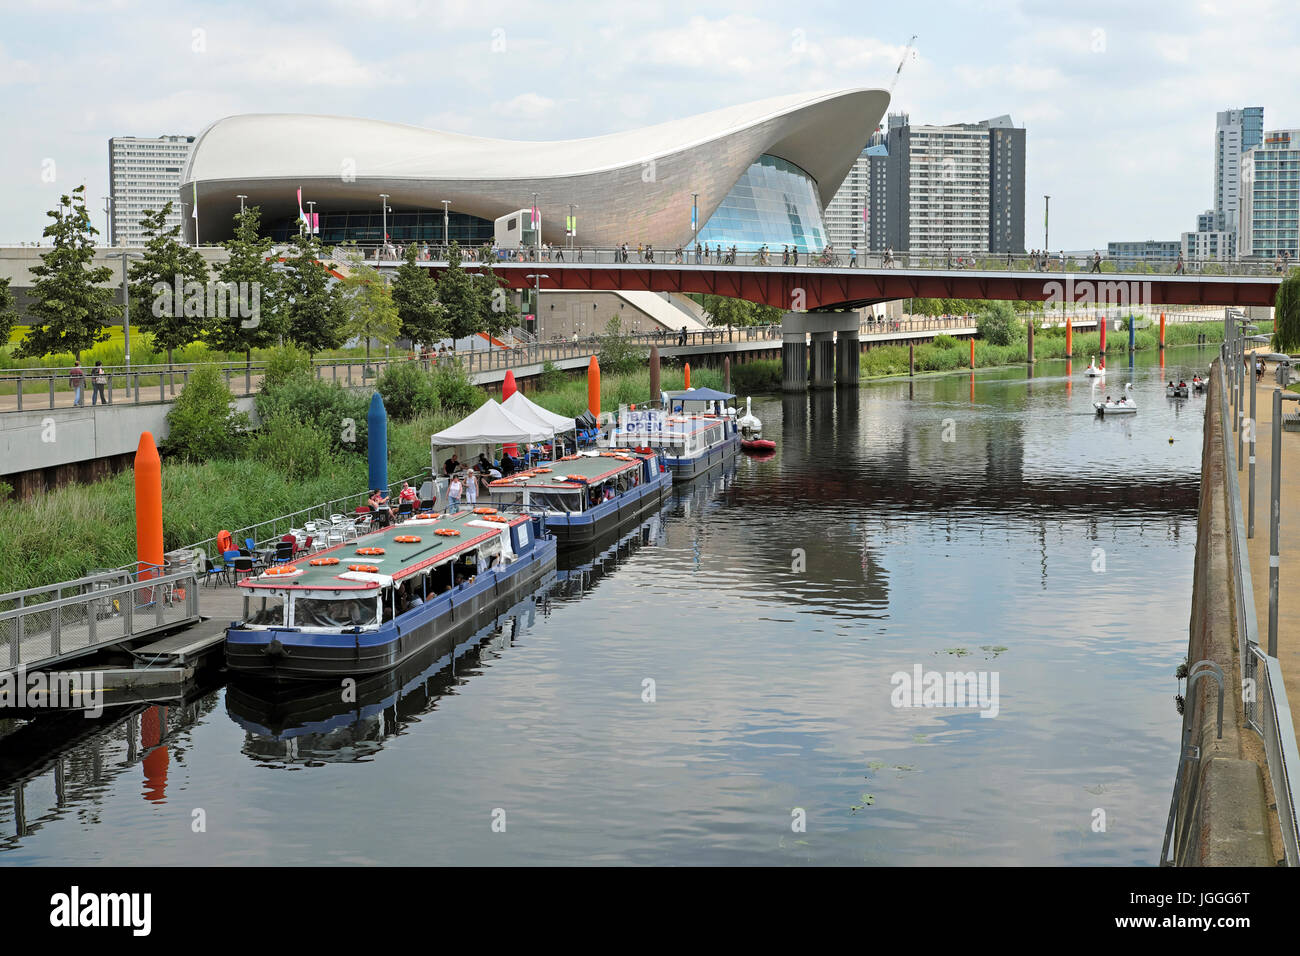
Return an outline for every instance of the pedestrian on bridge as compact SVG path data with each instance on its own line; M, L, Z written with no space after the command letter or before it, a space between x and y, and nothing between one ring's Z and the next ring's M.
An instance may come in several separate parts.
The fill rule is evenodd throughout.
M98 405L101 401L105 404L108 404L106 397L105 390L107 382L107 378L102 361L97 361L92 373L91 379L93 390L92 401L92 405Z
M74 406L82 406L84 394L85 374L78 358L76 359L69 375L69 382L74 392Z

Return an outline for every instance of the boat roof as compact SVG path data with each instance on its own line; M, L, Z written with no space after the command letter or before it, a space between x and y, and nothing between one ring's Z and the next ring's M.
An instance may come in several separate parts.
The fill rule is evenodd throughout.
M618 426L610 431L611 437L627 434L635 439L643 437L650 439L652 443L657 440L661 441L665 438L680 438L697 433L727 420L723 416L690 414L669 414L661 412L654 412L658 417L653 427L645 423L635 421L626 427Z
M688 390L675 391L666 393L669 399L691 401L724 401L736 398L734 394L709 388L697 388Z
M575 491L587 484L597 483L639 467L644 460L653 457L653 453L639 452L628 449L606 449L597 453L585 452L575 456L566 456L556 461L542 461L532 468L492 482L490 486L494 493L524 488ZM566 476L579 476L586 481L566 481Z
M297 570L292 574L259 574L239 582L239 587L251 590L312 590L371 591L387 584L379 575L397 582L476 547L500 534L502 529L529 521L527 514L506 515L510 523L487 522L483 514L463 510L457 514L425 519L417 517L330 548L304 555L288 563ZM338 575L349 574L348 566L354 564L378 568L377 576L355 579ZM384 548L383 555L359 555L357 548ZM311 565L310 561L337 558L338 565ZM433 532L440 529L457 530L459 535L440 536ZM420 542L397 542L396 537L419 536Z

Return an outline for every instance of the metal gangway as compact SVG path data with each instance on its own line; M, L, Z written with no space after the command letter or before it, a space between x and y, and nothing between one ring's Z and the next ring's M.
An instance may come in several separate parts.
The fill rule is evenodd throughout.
M199 572L192 562L179 566L144 565L93 572L81 578L0 595L0 673L21 669L39 670L145 636L199 621Z

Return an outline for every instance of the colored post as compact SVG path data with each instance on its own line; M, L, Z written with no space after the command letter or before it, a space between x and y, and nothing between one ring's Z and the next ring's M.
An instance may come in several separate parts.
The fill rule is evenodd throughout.
M724 376L724 391L730 391L731 383L731 379L730 360L729 356L724 356L723 368Z
M651 402L658 402L661 394L661 369L660 356L656 345L652 344L649 357L650 395Z
M1028 323L1027 361L1029 365L1034 365L1034 324L1032 318Z
M1104 316L1099 315L1097 320L1100 332L1100 344L1099 348L1100 356L1100 366L1103 370L1105 366L1106 334L1106 324Z
M508 399L517 391L517 387L514 375L512 370L507 370L502 385L502 402ZM505 452L513 457L518 455L518 448L516 444L513 443L502 446Z
M1130 353L1135 352L1135 322L1132 313L1130 313L1128 324L1129 341L1128 348Z
M373 392L367 416L368 438L369 486L373 490L380 490L387 493L388 485L387 452L387 416L382 397L379 392Z
M684 389L690 389L691 387L690 381L691 375L690 376L691 371L689 362L684 364Z
M915 343L909 343L909 376L914 377L915 371Z
M1066 391L1068 397L1072 392L1072 360L1067 356L1066 381Z
M137 578L143 580L159 575L164 562L161 473L161 461L151 431L141 433L134 464L137 552Z
M1071 319L1067 318L1065 328L1065 336L1066 342L1065 349L1068 357L1072 356L1072 350L1073 346L1072 341L1072 323Z
M1160 316L1159 347L1162 352L1165 349L1166 315L1162 312Z
M593 415L599 417L601 413L600 378L600 369L597 356L593 355L590 359L587 378L588 394L588 408Z
M975 367L975 343L973 338L969 340L969 365L971 370L973 371Z
M161 746L167 715L167 708L159 705L149 708L141 714L140 725L140 738L142 749L148 751L142 761L145 784L142 794L145 800L152 803L165 803L169 759L168 746Z

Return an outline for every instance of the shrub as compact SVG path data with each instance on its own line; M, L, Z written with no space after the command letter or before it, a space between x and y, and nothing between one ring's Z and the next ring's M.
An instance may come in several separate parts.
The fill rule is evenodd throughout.
M382 396L389 416L395 420L406 421L433 410L439 401L431 376L416 362L402 362L389 365L376 383L376 389Z
M938 348L948 350L956 349L960 347L962 343L955 338L945 334L940 334L935 336L932 345Z
M167 414L169 432L162 449L170 456L189 461L202 461L237 457L250 423L246 413L232 411L234 399L216 365L198 365L190 375L188 384L180 393L174 406Z
M487 397L484 391L474 384L464 367L458 362L440 363L432 373L431 384L436 401L433 407L446 411L465 412L473 410L481 406Z
M632 373L644 366L647 360L648 350L632 343L629 336L622 331L621 320L618 316L613 316L609 321L604 332L600 337L598 359L602 373L618 375Z
M262 387L274 387L294 377L312 377L313 369L311 359L305 351L291 345L272 350L267 358Z
M331 442L329 437L318 428L290 414L272 420L262 426L249 444L249 457L281 473L288 479L298 481L324 472L331 456Z
M556 390L562 387L568 376L551 360L547 359L543 364L542 371L538 377L541 389L547 391Z
M991 345L1002 346L1009 345L1023 333L1023 325L1017 317L1010 303L1003 301L989 301L977 317L976 324L979 337Z
M366 446L366 430L369 398L352 392L337 384L299 375L290 378L273 387L264 386L256 398L256 408L263 427L281 418L288 418L308 424L330 438L330 447L337 451L363 453Z
M732 390L741 393L771 391L780 389L783 381L783 365L780 359L764 359L734 366L731 371Z

